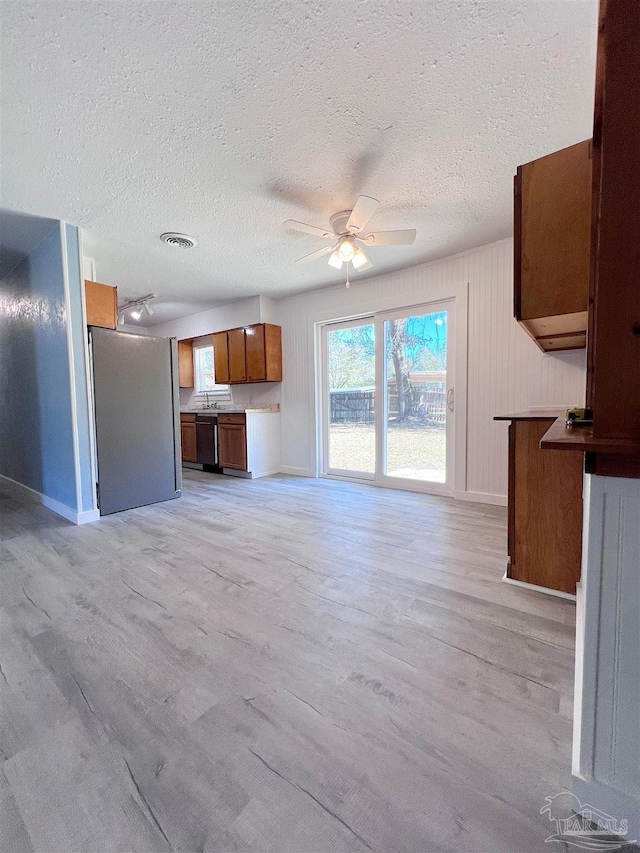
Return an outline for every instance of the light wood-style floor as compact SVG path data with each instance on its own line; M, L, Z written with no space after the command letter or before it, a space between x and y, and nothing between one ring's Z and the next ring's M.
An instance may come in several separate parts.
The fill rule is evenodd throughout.
M183 499L104 518L101 522L76 528L43 508L0 493L2 757L1 794L3 851L44 853L126 851L272 851L278 853L389 851L478 853L543 851L554 827L540 811L545 799L569 787L574 606L568 602L505 585L506 513L504 509L346 483L279 477L248 481L186 471Z

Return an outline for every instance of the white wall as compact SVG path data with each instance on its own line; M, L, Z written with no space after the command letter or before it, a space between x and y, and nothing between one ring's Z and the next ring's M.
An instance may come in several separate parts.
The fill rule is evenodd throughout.
M237 327L261 322L261 297L251 297L186 317L149 327L149 334L169 337L174 336L180 339L194 338Z
M585 479L582 575L578 586L577 607L576 679L574 726L573 789L580 802L629 824L628 839L640 838L640 713L638 703L640 679L640 586L640 480L586 475Z
M446 297L448 288L469 282L467 456L466 491L474 498L507 496L507 426L492 420L495 415L524 410L531 407L569 406L583 403L585 383L585 350L547 356L542 353L513 319L513 249L511 240L505 240L428 264L358 282L356 277L348 291L344 286L294 296L278 303L278 319L283 328L282 439L282 470L311 476L315 469L315 400L313 382L313 323L362 314L380 307L391 308L390 299L398 307L411 306Z

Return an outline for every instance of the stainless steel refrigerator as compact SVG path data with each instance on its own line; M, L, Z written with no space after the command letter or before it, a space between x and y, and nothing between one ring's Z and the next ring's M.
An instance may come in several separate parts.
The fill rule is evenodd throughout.
M182 486L177 339L125 333L97 327L89 327L95 413L99 508L102 515L180 497Z

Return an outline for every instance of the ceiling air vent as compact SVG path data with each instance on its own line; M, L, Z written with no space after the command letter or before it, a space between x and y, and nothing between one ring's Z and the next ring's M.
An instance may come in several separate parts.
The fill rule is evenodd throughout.
M197 245L197 241L195 239L184 234L172 232L166 232L161 235L160 239L166 244L177 248L186 249L190 249Z

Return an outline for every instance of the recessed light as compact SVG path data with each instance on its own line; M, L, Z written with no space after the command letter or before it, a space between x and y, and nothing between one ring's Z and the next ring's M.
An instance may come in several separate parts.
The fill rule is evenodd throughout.
M168 245L178 248L187 249L192 248L197 245L197 241L193 238L187 235L175 232L166 232L161 235L160 240Z

